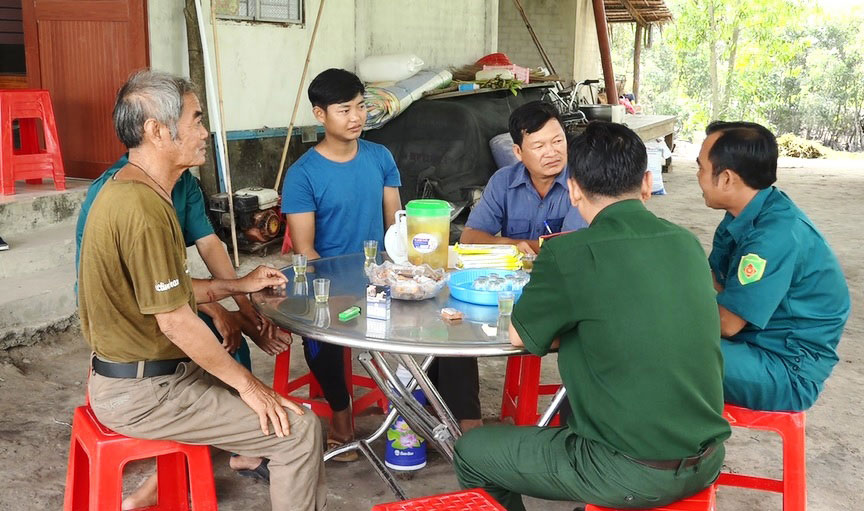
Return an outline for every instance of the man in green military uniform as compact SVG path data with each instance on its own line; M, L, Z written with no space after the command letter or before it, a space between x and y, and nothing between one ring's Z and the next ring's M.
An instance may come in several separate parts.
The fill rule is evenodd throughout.
M589 223L589 228L547 240L535 263L531 280L514 309L510 331L511 342L541 356L558 346L558 365L573 413L564 428L489 426L467 432L456 444L455 468L462 487L483 487L511 511L524 511L521 495L631 508L657 507L701 491L717 477L724 457L723 441L730 435L729 425L722 417L722 358L720 350L719 325L709 269L698 241L687 230L654 216L643 205L652 188L645 147L636 134L622 125L594 122L569 147L569 199Z
M714 277L721 322L722 348L725 362L724 389L726 402L761 410L805 410L814 403L838 358L836 349L850 310L848 287L836 256L808 217L781 191L775 187L778 151L774 135L761 125L743 122L724 123L710 124L698 158L698 178L706 206L728 212L716 230L709 261Z

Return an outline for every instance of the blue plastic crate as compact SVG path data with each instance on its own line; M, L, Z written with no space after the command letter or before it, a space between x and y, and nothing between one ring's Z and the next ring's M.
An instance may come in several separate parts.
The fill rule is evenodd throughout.
M451 297L466 302L481 305L492 305L497 306L498 302L497 296L499 291L485 291L473 289L473 283L476 278L483 276L487 276L492 273L496 273L502 277L516 272L510 270L490 269L471 269L452 272L448 282ZM521 294L521 291L514 291L515 299L514 301L518 299Z

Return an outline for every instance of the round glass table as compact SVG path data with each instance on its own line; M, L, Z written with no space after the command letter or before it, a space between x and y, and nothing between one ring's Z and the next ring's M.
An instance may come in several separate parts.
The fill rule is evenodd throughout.
M452 298L446 286L436 297L419 301L391 300L390 315L388 320L367 318L366 290L370 283L364 272L364 255L359 253L309 261L306 277L296 277L291 266L282 270L290 281L284 291L265 290L251 295L252 303L259 312L280 327L306 337L354 349L357 358L393 406L382 425L369 437L332 449L325 454L325 460L349 450L360 450L398 498L405 499L405 494L381 461L369 447L370 443L382 435L398 413L402 415L412 428L432 443L445 459L452 462L455 442L461 433L457 422L424 371L436 356L467 357L521 355L527 352L510 344L508 334L510 316L499 316L496 306L475 305ZM329 300L325 303L315 302L312 280L318 278L330 279ZM385 352L407 368L414 378L406 385L402 384ZM411 391L418 386L422 389L435 414L430 413L413 398ZM450 307L461 311L465 319L455 322L442 319L440 309ZM353 306L360 307L361 313L352 319L339 321L339 313ZM563 397L562 391L540 422L546 425ZM415 360L416 355L422 355L422 361Z

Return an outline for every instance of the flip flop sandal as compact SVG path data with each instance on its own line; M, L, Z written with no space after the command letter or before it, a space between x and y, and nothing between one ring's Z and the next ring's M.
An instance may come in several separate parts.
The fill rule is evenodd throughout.
M331 460L339 462L353 462L359 460L359 453L355 450L351 450L338 455L331 458ZM344 445L347 442L341 442L332 438L328 438L326 442L327 446L327 450Z
M270 472L268 467L269 459L264 458L256 468L252 469L237 470L236 473L241 476L260 480L269 485L270 483Z

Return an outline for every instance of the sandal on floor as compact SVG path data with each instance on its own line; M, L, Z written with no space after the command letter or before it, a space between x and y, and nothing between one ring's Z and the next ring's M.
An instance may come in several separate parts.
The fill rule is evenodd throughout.
M352 450L340 454L329 459L334 461L341 462L353 462L359 460L359 455L356 450ZM337 440L332 438L328 438L326 442L327 450L329 450L343 445L348 442L341 442Z
M268 467L269 459L264 458L256 468L250 469L236 470L236 473L241 476L260 480L269 485L270 483L270 472Z

